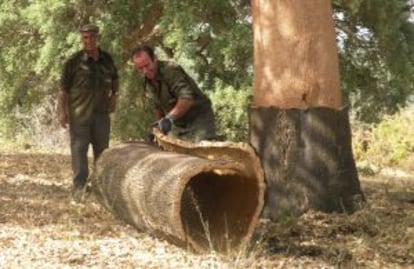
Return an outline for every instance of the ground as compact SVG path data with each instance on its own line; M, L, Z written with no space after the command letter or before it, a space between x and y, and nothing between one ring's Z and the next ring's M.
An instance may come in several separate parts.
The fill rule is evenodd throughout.
M309 212L297 219L287 219L276 224L262 219L250 244L227 255L212 253L198 255L170 244L164 240L138 231L116 219L109 213L91 196L83 203L73 201L70 194L71 183L70 160L69 155L41 151L26 147L0 147L0 268L414 268L414 173L406 173L393 169L384 170L382 174L370 176L359 175L368 204L364 209L352 215L328 214L317 212Z

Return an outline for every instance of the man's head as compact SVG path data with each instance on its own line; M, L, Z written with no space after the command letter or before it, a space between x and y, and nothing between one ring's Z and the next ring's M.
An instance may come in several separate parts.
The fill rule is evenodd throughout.
M98 39L99 27L93 24L86 24L80 28L81 39L83 46L86 51L94 51L97 49L98 45Z
M143 75L148 79L152 80L155 79L156 75L157 65L157 58L154 53L154 50L150 47L146 45L140 45L133 49L133 50L131 54L132 56L132 60L137 71Z

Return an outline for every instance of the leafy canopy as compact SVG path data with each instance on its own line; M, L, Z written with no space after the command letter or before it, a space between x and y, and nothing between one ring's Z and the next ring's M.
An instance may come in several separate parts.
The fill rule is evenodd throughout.
M46 98L54 97L59 87L59 77L64 60L81 47L77 30L83 23L94 22L101 27L100 43L103 48L111 52L119 68L122 85L120 110L116 116L115 132L121 137L142 136L145 132L144 123L150 120L141 95L141 85L129 61L129 52L138 42L146 42L157 47L161 55L174 59L185 66L199 82L201 86L213 96L230 99L225 102L238 114L245 102L236 103L228 93L230 89L243 92L240 96L248 96L251 88L253 75L252 30L249 1L243 0L112 0L49 0L37 1L16 0L0 2L0 43L2 50L0 57L0 110L3 116L0 120L0 127L15 123L16 109L28 113L36 106L44 104ZM376 121L382 113L393 113L406 103L407 97L414 92L412 80L414 53L414 26L408 19L411 7L409 2L400 0L333 0L339 50L342 88L345 99L355 112L358 118L368 121ZM49 113L44 117L54 117L53 113ZM240 135L229 133L232 138ZM135 113L127 113L132 107ZM221 126L232 126L224 122Z

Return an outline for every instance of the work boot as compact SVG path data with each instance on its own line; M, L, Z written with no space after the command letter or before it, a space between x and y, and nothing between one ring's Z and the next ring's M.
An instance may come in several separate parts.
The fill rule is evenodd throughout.
M86 184L83 186L78 186L74 185L72 189L72 197L74 201L79 203L83 203L89 195L91 191L89 186Z

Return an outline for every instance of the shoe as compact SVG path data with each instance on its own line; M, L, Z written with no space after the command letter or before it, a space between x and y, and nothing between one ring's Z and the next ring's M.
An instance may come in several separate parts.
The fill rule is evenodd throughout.
M80 203L84 202L91 192L90 186L84 185L86 186L74 186L72 190L72 197L75 202L79 202Z

